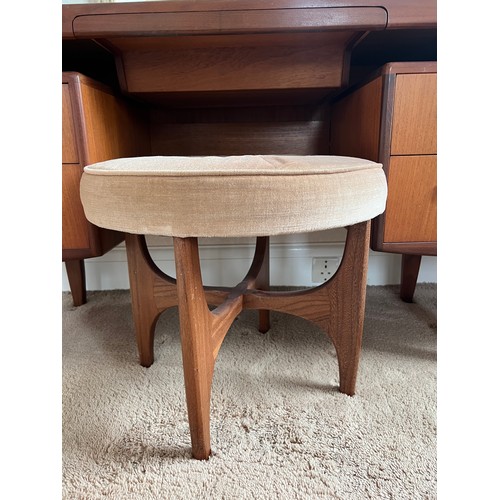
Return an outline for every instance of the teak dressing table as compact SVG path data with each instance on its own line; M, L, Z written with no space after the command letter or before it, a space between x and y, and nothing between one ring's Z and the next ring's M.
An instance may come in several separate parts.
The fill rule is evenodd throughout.
M436 255L436 180L435 111L437 9L435 0L273 0L175 0L126 3L70 4L62 6L63 232L63 254L75 306L86 302L83 259L101 255L123 241L124 235L95 227L85 219L78 194L79 179L84 165L113 158L144 155L349 154L383 162L389 179L388 211L373 222L371 246L374 250L403 253L401 298L412 301L421 255ZM391 136L394 132L410 139L399 153ZM427 105L425 122L404 117L423 109Z

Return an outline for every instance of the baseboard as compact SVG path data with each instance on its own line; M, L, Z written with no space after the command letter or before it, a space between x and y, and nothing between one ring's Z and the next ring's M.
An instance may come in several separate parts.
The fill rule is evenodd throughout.
M270 252L271 272L271 283L276 286L312 286L318 284L312 281L312 262L315 257L342 257L344 246L342 242L309 242L299 243L272 243ZM253 244L200 245L200 256L203 279L206 285L232 286L238 283L246 272L251 262L254 248ZM129 285L125 246L120 245L103 256L85 260L87 290L97 290L128 289ZM401 256L397 254L369 252L368 285L382 285L399 284L400 276ZM151 256L161 270L175 277L174 250L171 245L164 247L155 246L150 248ZM418 280L420 282L437 283L436 257L423 257ZM62 290L68 292L69 286L65 269L63 263L62 276Z

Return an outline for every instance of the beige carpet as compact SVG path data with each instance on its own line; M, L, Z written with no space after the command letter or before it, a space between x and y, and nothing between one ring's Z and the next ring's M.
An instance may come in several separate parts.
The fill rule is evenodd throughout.
M156 361L149 370L138 365L128 291L90 292L88 304L74 309L69 293L63 293L63 499L68 499L306 499L436 499L436 285L418 285L414 305L399 301L397 287L368 287L364 340L356 396L351 398L338 392L338 376L335 352L325 334L302 319L278 313L272 314L272 329L265 336L256 331L256 312L246 310L237 320L223 343L215 369L212 397L212 456L208 462L190 459L190 444L184 395L177 311L169 309L158 320L156 339Z

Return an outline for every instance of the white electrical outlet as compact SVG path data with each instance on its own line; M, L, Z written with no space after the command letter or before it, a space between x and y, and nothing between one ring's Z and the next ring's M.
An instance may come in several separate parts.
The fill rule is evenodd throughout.
M316 257L312 259L312 281L317 283L326 281L332 277L338 269L340 262L340 257Z

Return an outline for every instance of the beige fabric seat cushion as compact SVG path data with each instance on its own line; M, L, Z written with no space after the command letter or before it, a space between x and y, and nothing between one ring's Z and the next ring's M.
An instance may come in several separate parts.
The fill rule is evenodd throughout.
M347 226L373 218L384 211L387 193L386 179L381 165L367 160L347 157L323 156L250 155L221 157L190 157L160 156L116 159L86 166L81 181L81 198L87 219L97 226L137 234L148 234L183 237L225 237L273 235L314 231Z

